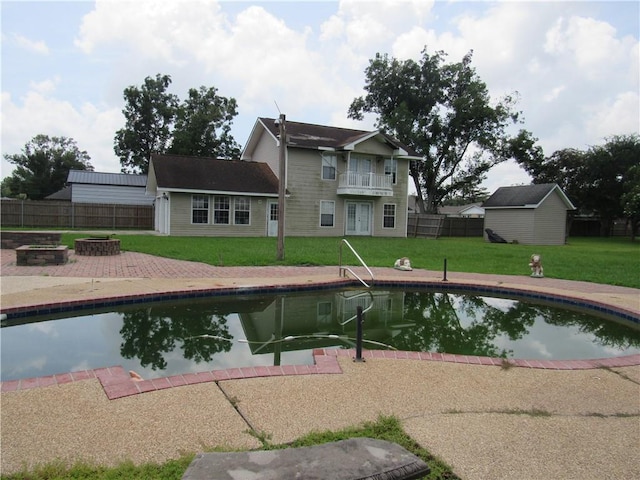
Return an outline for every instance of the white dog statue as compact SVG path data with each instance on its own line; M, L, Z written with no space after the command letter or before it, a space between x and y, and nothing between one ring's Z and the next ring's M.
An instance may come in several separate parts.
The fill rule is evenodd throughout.
M394 264L394 268L399 270L406 271L411 271L412 269L409 258L405 257L396 260Z
M531 269L532 273L531 272L531 277L540 278L544 277L543 272L543 268L541 262L541 256L538 254L534 254L530 256L530 261L529 265Z

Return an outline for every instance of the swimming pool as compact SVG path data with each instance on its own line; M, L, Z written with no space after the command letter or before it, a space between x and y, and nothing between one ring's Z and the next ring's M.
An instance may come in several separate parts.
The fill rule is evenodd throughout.
M554 360L600 358L640 353L640 327L636 323L602 312L597 314L577 305L560 305L541 296L535 298L509 297L491 292L388 287L370 291L323 289L310 291L228 295L107 307L92 311L62 312L52 316L16 318L5 321L1 333L2 381L117 365L135 371L147 379L183 373L248 366L311 364L313 348L353 348L355 344L355 314L357 306L373 308L364 315L364 348L440 352L495 357Z

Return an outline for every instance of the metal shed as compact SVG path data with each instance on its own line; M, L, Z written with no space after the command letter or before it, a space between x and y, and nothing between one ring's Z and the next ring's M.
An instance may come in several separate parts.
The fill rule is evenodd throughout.
M107 173L78 170L70 170L67 179L67 184L71 190L71 202L76 203L91 203L137 205L153 205L154 197L146 194L145 190L147 179L147 175L139 175L116 173Z
M567 212L576 208L558 185L554 183L504 187L498 188L490 198L481 205L485 208L484 228L492 230L508 242L536 245L560 245L565 244L568 233L567 220ZM488 239L485 230L485 239Z

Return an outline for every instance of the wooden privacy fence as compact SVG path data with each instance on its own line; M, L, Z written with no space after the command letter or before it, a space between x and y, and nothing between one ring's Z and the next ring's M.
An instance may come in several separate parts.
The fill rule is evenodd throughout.
M0 202L0 226L5 227L23 227L40 228L44 227L73 228L86 228L139 229L152 230L154 226L154 207L150 205L129 205L59 202L55 201L4 200Z
M483 236L484 218L456 217L447 217L443 215L417 214L408 214L407 237L437 238L441 236L452 237L479 237Z

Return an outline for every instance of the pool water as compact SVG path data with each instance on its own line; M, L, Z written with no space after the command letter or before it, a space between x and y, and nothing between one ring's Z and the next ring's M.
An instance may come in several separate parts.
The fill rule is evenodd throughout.
M364 348L438 352L497 357L553 360L602 358L640 353L640 329L638 325L546 304L506 298L443 292L387 289L368 292L353 290L327 290L281 295L248 295L145 304L58 318L29 318L17 324L10 320L4 322L0 334L2 381L118 365L148 378L217 369L264 365L311 364L313 348L355 348L356 309L372 306L364 315Z

